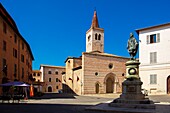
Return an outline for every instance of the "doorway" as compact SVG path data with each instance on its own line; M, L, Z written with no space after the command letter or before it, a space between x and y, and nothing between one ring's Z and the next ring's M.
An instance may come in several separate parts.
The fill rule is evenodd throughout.
M99 94L99 83L96 83L95 88L96 94Z
M106 93L113 93L113 80L109 77L106 81Z
M167 79L167 94L170 94L170 74Z
M52 87L50 85L48 88L48 92L52 92Z

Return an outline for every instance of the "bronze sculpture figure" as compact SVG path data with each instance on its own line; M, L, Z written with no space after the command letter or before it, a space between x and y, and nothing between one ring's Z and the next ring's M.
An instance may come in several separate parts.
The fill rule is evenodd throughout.
M132 60L133 60L137 53L138 47L138 43L133 34L134 33L130 33L130 37L127 44L127 49L130 55Z

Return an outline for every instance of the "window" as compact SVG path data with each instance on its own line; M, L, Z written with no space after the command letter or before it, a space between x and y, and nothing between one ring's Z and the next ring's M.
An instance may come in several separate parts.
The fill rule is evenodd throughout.
M56 78L56 82L59 82L59 80L60 79Z
M48 71L48 74L51 74L51 71Z
M22 49L24 49L24 43L22 41Z
M95 40L97 40L97 36L98 36L96 32L95 36Z
M6 59L3 59L3 69L6 65Z
M98 40L101 40L101 35L99 33Z
M28 59L26 59L26 64L28 67Z
M22 78L24 78L24 68L22 68Z
M111 63L108 65L109 69L112 69L113 68L113 64Z
M17 57L17 51L14 47L13 49L13 55L16 59Z
M58 71L56 71L55 74L58 75Z
M18 65L14 64L14 77L16 77L17 73L17 66Z
M6 35L7 31L7 27L5 22L3 22L3 31Z
M91 35L88 36L88 41L90 41Z
M24 56L25 55L21 54L21 60L24 64Z
M157 63L157 52L151 52L150 55L150 63L152 64L153 63Z
M160 33L156 33L158 34L147 35L147 44L157 43L160 42Z
M1 71L3 71L5 76L7 76L7 68L6 59L3 59L2 64L3 62L3 70Z
M97 77L99 75L97 71L95 74Z
M56 89L58 89L58 86L56 86Z
M14 34L14 42L17 43L17 36L18 35Z
M49 78L49 82L51 82L51 78Z
M33 73L33 76L36 76L36 73Z
M40 76L40 73L38 73L38 76Z
M3 50L6 51L6 41L3 41Z
M150 35L150 43L156 43L156 34L152 34L154 35Z
M151 74L150 77L150 84L157 84L157 75L155 74Z

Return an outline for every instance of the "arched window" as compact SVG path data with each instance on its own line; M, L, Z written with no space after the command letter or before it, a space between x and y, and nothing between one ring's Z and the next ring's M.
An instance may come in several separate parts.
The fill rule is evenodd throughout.
M91 35L88 36L88 41L90 41Z
M101 40L101 34L98 35L98 40Z
M50 71L48 71L48 74L52 74L52 72Z
M55 74L58 75L58 71L56 71Z
M36 73L33 73L33 76L36 76Z
M97 32L95 35L95 40L97 40Z
M49 82L51 82L51 78L49 78Z
M40 73L38 73L38 76L40 76Z
M59 80L60 79L56 78L56 82L59 82Z

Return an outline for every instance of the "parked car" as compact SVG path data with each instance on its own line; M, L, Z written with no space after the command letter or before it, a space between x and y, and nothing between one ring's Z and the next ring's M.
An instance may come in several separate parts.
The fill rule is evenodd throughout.
M148 96L148 90L144 89L141 90L144 95L147 96Z
M63 93L63 91L61 90L59 90L58 93Z

